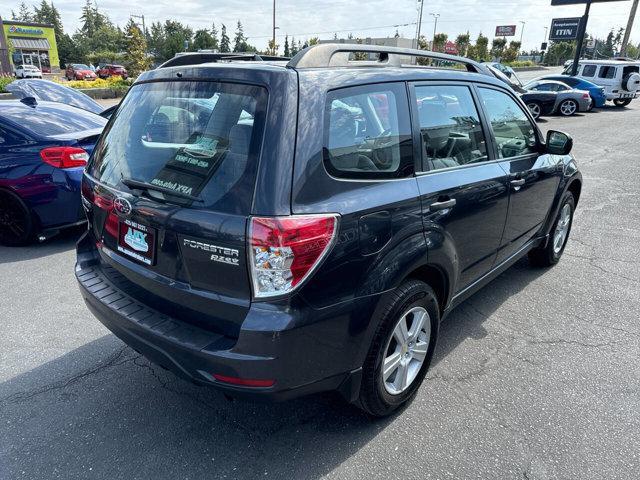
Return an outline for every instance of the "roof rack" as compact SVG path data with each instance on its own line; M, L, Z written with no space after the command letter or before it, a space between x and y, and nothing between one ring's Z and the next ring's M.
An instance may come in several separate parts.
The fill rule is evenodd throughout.
M459 63L464 65L468 71L478 73L486 73L484 67L475 61L462 57L429 51L405 48L372 45L350 44L338 44L329 43L315 45L300 51L288 62L287 66L295 69L337 66L401 66L407 63L402 61L402 57L423 58ZM361 53L378 54L378 59L373 61L350 61L348 56L353 53Z
M288 61L291 57L284 57L268 55L259 55L254 52L237 52L225 53L201 51L199 52L181 52L172 58L161 64L158 68L163 68L179 66L195 65L205 63L212 63L224 61Z

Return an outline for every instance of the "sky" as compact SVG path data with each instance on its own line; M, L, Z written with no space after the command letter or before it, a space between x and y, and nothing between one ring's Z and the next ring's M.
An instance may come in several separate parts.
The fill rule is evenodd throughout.
M392 36L397 29L402 37L415 38L419 0L276 0L277 43L282 47L285 34L301 39L317 36L323 39L346 37L350 33L360 38ZM437 25L437 33L446 33L452 41L459 34L469 31L474 41L480 31L493 39L496 25L517 25L516 40L523 34L523 48L527 50L539 48L552 18L579 17L584 11L584 5L552 7L549 0L516 1L512 0L424 0L422 32L429 41L433 36L434 18L430 13L440 14ZM114 23L124 26L131 14L137 15L144 14L147 27L153 22L173 18L194 28L209 28L213 21L218 28L224 22L232 39L238 19L242 22L250 43L261 49L265 49L272 32L272 0L156 0L152 2L140 0L97 0L99 9L108 15ZM603 39L610 30L625 27L631 6L631 0L593 4L587 32ZM65 31L72 33L78 28L80 12L85 0L54 0L54 4L60 10ZM3 0L0 13L3 18L10 18L10 11L18 8L19 0ZM640 12L630 35L633 43L640 43ZM26 0L27 5L40 2ZM523 32L521 22L526 22Z

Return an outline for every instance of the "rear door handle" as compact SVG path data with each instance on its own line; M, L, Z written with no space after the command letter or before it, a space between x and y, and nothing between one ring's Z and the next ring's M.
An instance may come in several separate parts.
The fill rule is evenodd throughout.
M510 185L513 187L519 187L525 184L525 179L521 179L523 178L519 179L515 179L510 181Z
M456 199L448 199L450 200L446 200L433 203L429 206L429 211L433 212L448 209L454 207L456 204Z

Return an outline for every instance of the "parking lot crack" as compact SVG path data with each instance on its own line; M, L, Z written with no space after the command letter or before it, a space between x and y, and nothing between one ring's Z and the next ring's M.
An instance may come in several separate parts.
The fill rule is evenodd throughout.
M137 356L126 357L125 352L130 349L125 345L120 348L106 360L93 367L78 373L65 379L41 386L37 388L12 394L0 400L0 408L6 405L20 403L38 396L67 388L83 379L97 374L107 369L115 367L134 360Z

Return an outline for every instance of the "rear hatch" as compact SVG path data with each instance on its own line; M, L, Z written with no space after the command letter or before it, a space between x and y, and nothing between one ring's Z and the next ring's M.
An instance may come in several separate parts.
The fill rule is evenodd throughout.
M143 302L152 303L154 308L207 329L234 336L246 314L251 300L251 285L246 263L246 234L263 134L267 103L267 91L263 87L214 81L172 80L137 84L131 89L98 143L87 169L83 191L93 233L100 249L102 262L126 277Z

